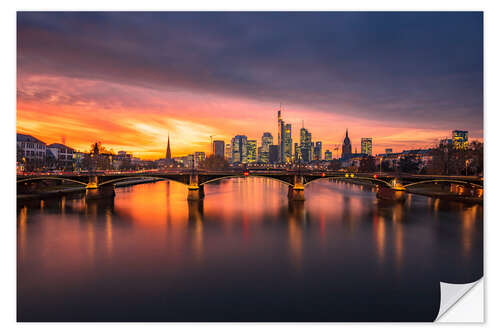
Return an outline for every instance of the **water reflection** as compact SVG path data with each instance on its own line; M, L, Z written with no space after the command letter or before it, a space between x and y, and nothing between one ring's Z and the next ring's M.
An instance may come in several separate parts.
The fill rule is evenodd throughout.
M171 182L161 182L117 189L114 200L87 201L77 196L18 204L18 270L19 316L25 320L209 320L257 320L278 319L271 315L280 313L280 320L349 320L351 313L357 313L356 320L432 320L439 305L439 291L428 287L440 281L465 284L482 276L482 207L451 203L410 194L405 203L389 204L377 200L371 187L321 180L307 186L305 202L288 202L287 187L274 180L246 178L226 180L205 185L205 201L188 202L185 185ZM383 299L365 296L374 293L385 295ZM283 302L302 305L295 307L283 307ZM157 310L175 306L177 311ZM44 301L44 307L36 306Z

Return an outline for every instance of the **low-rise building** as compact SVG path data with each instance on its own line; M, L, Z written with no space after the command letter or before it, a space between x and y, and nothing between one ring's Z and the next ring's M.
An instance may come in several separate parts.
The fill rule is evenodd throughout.
M74 169L74 154L75 150L63 144L58 143L54 143L47 146L47 149L50 153L53 159L53 166L58 169Z
M45 143L38 139L30 135L17 133L17 160L18 164L22 170L40 169L45 166L46 158L46 153L47 147Z

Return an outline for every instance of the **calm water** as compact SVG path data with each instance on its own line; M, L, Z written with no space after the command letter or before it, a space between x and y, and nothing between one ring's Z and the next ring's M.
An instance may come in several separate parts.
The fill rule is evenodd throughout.
M117 189L114 201L86 204L83 199L64 198L18 205L17 235L18 253L18 320L23 321L433 321L437 315L440 301L439 282L464 283L475 281L483 275L483 207L441 201L419 196L410 196L404 204L381 205L370 188L321 180L306 186L306 203L289 205L286 186L269 179L247 178L227 180L205 186L206 197L202 205L188 203L186 186L173 182L161 182Z

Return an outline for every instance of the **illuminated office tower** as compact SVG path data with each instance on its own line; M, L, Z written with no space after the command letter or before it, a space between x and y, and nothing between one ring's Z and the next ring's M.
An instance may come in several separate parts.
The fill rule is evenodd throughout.
M292 142L293 144L292 137L292 129L291 124L285 124L284 138L284 142L283 147L284 145L284 150L282 162L289 163L291 163L292 157Z
M458 130L454 130L452 133L452 139L453 147L456 149L467 149L468 147L468 131Z
M322 160L322 143L321 141L317 141L314 146L314 160Z
M247 140L247 163L255 163L257 160L257 140Z
M224 158L225 154L225 146L224 141L220 140L214 140L212 144L212 154L216 156L218 156Z
M228 143L228 144L225 145L225 159L230 162L232 162L232 145Z
M333 158L332 152L331 151L327 149L325 152L325 160L327 161L331 161Z
M370 156L372 155L372 138L362 138L361 141L361 153Z
M261 147L259 147L259 162L268 163L269 161L269 147L274 144L273 143L273 138L270 132L264 132L262 137L261 140Z
M282 162L282 155L284 151L284 126L285 128L284 122L281 117L281 104L280 106L280 110L278 110L278 134L277 138L278 142L277 143L279 151L278 153L279 155L278 160L279 158L278 162Z
M232 149L232 160L231 158L232 163L241 163L246 164L247 162L247 137L243 135L237 135L232 139L231 143Z
M292 129L291 124L286 124L281 117L281 105L278 111L278 141L277 143L279 147L279 162L283 162L290 163L292 156Z
M312 160L313 147L312 140L312 134L309 132L303 126L300 131L300 147L301 161L308 163Z

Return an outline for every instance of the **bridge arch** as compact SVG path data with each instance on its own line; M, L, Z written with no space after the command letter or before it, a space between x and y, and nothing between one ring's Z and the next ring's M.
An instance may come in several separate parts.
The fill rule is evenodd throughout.
M224 179L237 178L251 178L249 177L258 178L262 178L271 179L282 183L288 186L293 186L293 184L289 182L280 179L276 177L269 176L263 175L254 175L250 174L248 175L233 175L223 176L208 180L208 181L201 182L200 185L204 185L212 182L219 181Z
M56 177L46 176L44 177L27 178L21 179L16 181L16 183L20 183L31 182L41 180L53 180L66 181L80 184L86 186L87 186L87 183L67 178Z
M405 188L406 188L422 184L429 183L434 183L439 182L446 183L459 184L463 184L480 188L483 188L483 185L475 184L475 183L457 180L447 179L437 179L435 180L425 180L401 186Z
M178 180L172 179L165 177L145 176L141 176L137 175L139 176L131 176L116 178L108 180L98 183L98 187L108 184L111 184L122 181L136 179L146 179L157 180L161 181L166 180L173 181L187 186L188 184L185 183Z
M387 181L376 178L362 177L346 178L348 177L342 176L327 176L323 177L318 177L304 183L304 187L311 183L321 179L325 179L346 180L346 181L353 180L367 180L371 182L377 182L388 187L393 188L393 185Z

